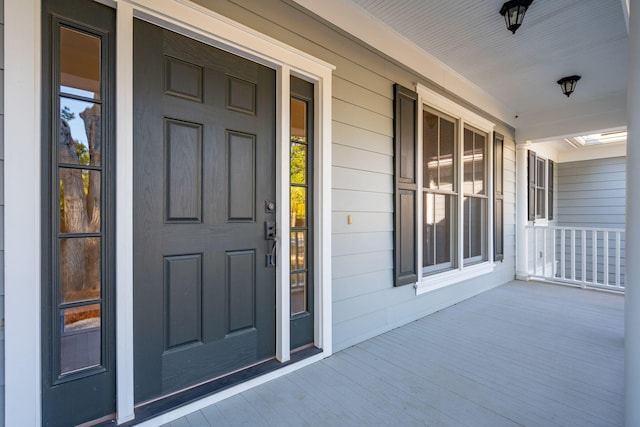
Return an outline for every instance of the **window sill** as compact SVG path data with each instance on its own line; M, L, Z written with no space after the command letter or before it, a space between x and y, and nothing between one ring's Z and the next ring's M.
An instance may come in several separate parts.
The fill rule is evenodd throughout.
M416 290L416 295L419 295L439 289L467 280L493 272L495 265L493 262L486 262L466 267L462 270L458 269L442 273L423 277L422 280L414 285Z

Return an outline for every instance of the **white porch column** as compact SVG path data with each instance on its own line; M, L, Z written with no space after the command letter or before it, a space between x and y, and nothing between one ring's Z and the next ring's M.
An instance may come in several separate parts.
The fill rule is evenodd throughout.
M640 426L640 367L640 233L640 192L637 187L640 180L640 125L640 69L640 0L631 0L629 7L629 71L627 89L628 138L627 143L627 202L626 249L627 259L626 266L625 313L624 317L625 323L625 426Z
M527 206L528 202L527 158L529 144L519 142L516 146L516 278L520 280L528 280L527 263L527 247L528 243L526 227L528 220Z
M640 0L631 0L629 11L629 34L627 106L628 114L628 130L626 178L626 249L625 330L625 421L626 426L640 426L640 240L640 191L637 186L640 181L640 126L640 60Z

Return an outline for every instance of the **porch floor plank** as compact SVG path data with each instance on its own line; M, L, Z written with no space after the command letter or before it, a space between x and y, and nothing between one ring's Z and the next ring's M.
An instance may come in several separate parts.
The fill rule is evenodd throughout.
M337 353L329 358L215 404L164 425L168 427L253 426L548 426L622 426L624 418L624 299L622 295L540 283L515 281Z

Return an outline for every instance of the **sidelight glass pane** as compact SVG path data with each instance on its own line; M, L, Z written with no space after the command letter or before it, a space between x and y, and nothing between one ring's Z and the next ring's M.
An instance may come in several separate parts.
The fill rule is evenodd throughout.
M61 333L60 354L61 373L67 373L94 366L100 365L101 361L101 309L100 304L93 304L84 306L60 310Z
M305 239L306 231L292 231L290 239L290 256L291 258L290 263L290 267L291 271L302 270L306 269L306 246Z
M291 144L291 184L306 184L307 178L307 145L293 142Z
M292 98L290 103L291 127L291 140L299 142L307 142L307 102Z
M294 315L306 312L307 311L306 302L307 298L306 297L307 284L306 283L306 273L295 273L291 275L290 301L291 309L291 315Z
M64 303L92 300L100 298L101 292L101 238L97 237L84 238L63 238L59 239L60 250L59 269L61 300Z
M101 67L101 39L95 36L68 28L60 27L60 92L96 99L100 99Z
M290 190L291 190L291 200L290 204L291 214L290 213L291 225L293 227L306 227L306 200L307 202L306 193L306 188L302 187L292 186Z
M100 171L60 167L59 172L59 183L60 233L100 233L101 215L101 175Z
M101 105L93 103L60 97L60 127L58 144L59 160L62 163L97 166L101 165L101 139L102 133Z

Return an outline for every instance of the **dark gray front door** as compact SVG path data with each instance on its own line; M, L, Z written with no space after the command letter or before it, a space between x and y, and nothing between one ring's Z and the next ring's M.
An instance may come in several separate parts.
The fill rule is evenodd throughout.
M141 21L136 21L134 28L134 323L135 402L142 402L209 380L273 357L275 353L275 268L267 265L266 258L272 242L265 239L265 224L275 222L275 130L275 72L263 66Z

